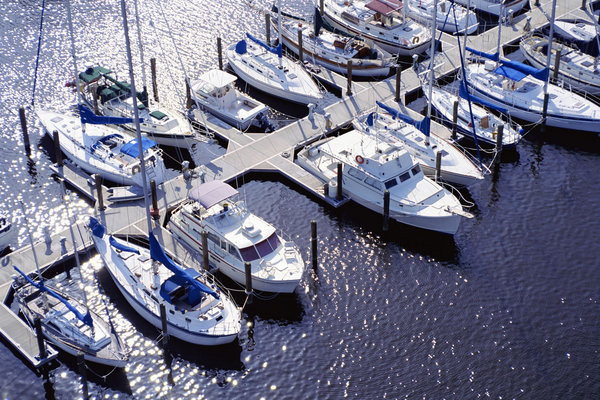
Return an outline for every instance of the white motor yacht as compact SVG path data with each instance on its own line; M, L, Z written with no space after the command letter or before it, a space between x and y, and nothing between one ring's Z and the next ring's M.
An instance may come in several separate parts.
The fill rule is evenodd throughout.
M252 287L257 290L278 293L292 293L299 284L304 270L304 262L295 244L282 238L273 226L247 210L244 202L238 199L238 191L222 181L212 181L200 185L189 192L187 201L185 201L172 212L168 225L173 234L189 246L201 254L202 250L201 232L207 231L209 261L212 266L218 268L221 272L240 284L245 285L245 262L251 262L251 271Z
M437 28L447 33L470 34L477 31L479 24L476 13L472 11L467 14L467 9L451 1L445 0L437 1L437 13L436 20ZM433 18L433 12L436 0L404 0L403 3L406 8L406 14L411 18L424 25L430 25Z
M354 119L353 124L355 128L390 142L399 142L398 146L404 147L422 167L425 174L429 176L435 176L436 154L441 151L441 179L446 182L462 186L469 186L483 180L483 174L480 168L473 162L469 156L455 145L434 134L429 133L429 122L426 117L419 126L428 133L426 134L414 126L417 121L409 117L404 120L400 118L401 114L377 101L377 104L384 112L377 112L365 114Z
M342 190L344 194L357 203L378 213L384 213L384 193L387 189L390 194L389 216L401 223L424 229L453 235L458 230L461 216L466 214L457 198L438 184L424 175L419 165L404 147L381 140L377 136L367 134L358 130L353 130L342 135L317 142L300 151L296 163L319 178L325 181L337 180L337 164L342 162Z
M58 132L60 148L72 162L90 174L99 174L102 178L118 184L142 186L141 164L138 158L139 150L137 139L131 139L115 128L105 125L82 124L78 117L47 111L37 111L37 115L47 133L51 136L54 131ZM148 181L153 179L158 185L165 180L166 171L162 157L162 152L158 147L157 143L147 138L142 138L143 156ZM81 113L86 111L85 107L80 106Z
M466 7L470 3L470 7L474 8L479 11L494 15L499 16L502 11L502 5L504 5L504 10L503 15L507 15L511 11L514 13L516 13L522 9L530 0L456 0L456 4L457 3Z
M257 118L261 118L260 114L264 115L268 111L268 107L248 95L241 92L236 89L235 84L237 77L224 71L213 69L201 75L199 79L190 81L191 91L191 95L197 106L207 111L231 125L241 130L246 130L253 123L258 124Z
M428 29L416 22L408 18L401 12L402 4L399 0L324 0L322 13L324 20L338 30L352 36L359 36L366 40L370 40L385 50L393 54L399 54L403 56L411 56L425 51L431 39L431 35Z
M564 18L555 20L554 25L554 30L557 35L558 36L570 42L577 42L588 43L597 38L598 34L594 22L580 19L566 19Z

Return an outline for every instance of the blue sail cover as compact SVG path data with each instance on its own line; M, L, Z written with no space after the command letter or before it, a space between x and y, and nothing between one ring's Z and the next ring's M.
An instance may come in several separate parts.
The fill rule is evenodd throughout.
M77 318L88 326L93 327L93 321L89 311L84 315L72 305L66 299L44 285L43 280L37 283L32 280L23 272L15 266L12 267L19 273L32 285L40 290L40 291L45 292L54 297L63 303L69 310L75 314Z
M88 227L91 229L93 235L99 238L103 237L105 233L105 227L95 218L90 216Z
M467 46L466 49L472 53L478 56L486 58L495 61L499 61L499 53L497 52L493 54L488 53L473 49Z
M505 65L501 65L493 72L499 75L504 76L517 82L521 80L527 76L527 74L521 71Z
M88 108L82 104L78 105L80 116L81 122L85 124L122 124L133 123L135 119L129 118L116 117L104 116L100 116L96 115ZM139 120L142 122L142 119Z
M183 279L195 289L213 296L214 298L219 299L219 295L211 289L194 278L188 271L183 269L175 263L167 256L155 237L152 232L149 235L150 252L152 259L160 262L177 276Z
M509 60L500 60L501 64L510 68L514 70L519 71L527 75L530 75L540 80L545 81L548 79L549 72L548 68L538 69L529 65L517 61Z
M122 146L121 151L123 153L135 158L139 158L139 148L137 138L136 138ZM143 152L145 152L149 149L157 145L157 143L146 137L142 137L142 144Z
M388 112L392 115L394 119L397 118L416 127L420 131L426 136L430 136L430 117L424 117L424 120L418 121L411 117L407 115L403 114L384 104L376 100L376 104Z
M276 46L277 47L272 47L248 33L246 33L247 37L258 44L262 46L266 49L272 53L277 55L280 59L282 56L282 47L281 43Z
M459 85L459 96L469 101L484 105L485 106L506 114L507 110L488 101L484 99L469 93L466 88L464 82L461 81Z
M246 53L247 51L247 45L245 40L240 40L236 45L235 49L236 53L242 55Z
M135 253L139 255L140 253L138 249L131 247L117 241L116 240L113 236L110 236L109 241L110 244L115 248L122 251Z

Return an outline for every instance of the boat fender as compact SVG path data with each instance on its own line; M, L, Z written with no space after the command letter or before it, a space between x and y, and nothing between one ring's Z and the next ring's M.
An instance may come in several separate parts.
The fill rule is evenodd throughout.
M331 119L327 119L326 123L326 127L328 130L332 128L332 123Z
M358 164L363 164L364 162L364 158L360 155L356 155L355 159Z
M141 167L140 165L136 165L132 167L132 175L134 175L139 172L141 172Z
M413 44L417 44L419 42L419 38L420 37L416 36L412 38L412 42Z

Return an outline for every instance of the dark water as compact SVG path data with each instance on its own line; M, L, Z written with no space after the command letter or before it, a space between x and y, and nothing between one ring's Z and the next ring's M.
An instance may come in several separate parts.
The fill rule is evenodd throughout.
M546 139L532 133L519 146L517 154L506 154L495 176L490 175L480 184L461 193L474 203L474 219L464 221L454 238L429 234L392 224L389 234L381 234L381 217L353 204L335 211L274 177L250 176L239 182L251 210L281 228L295 240L309 261L310 219L318 220L319 266L317 273L308 272L296 294L257 301L244 312L244 326L237 343L216 348L203 348L172 341L166 353L154 342L159 333L139 318L118 293L94 253L82 268L94 309L104 312L103 298L119 332L133 349L130 366L103 379L97 376L108 371L88 371L93 399L217 398L335 399L347 397L364 399L391 398L473 399L478 398L599 398L600 258L600 181L600 140L595 136L554 130ZM2 181L0 195L4 209L13 210L19 236L13 247L26 245L26 225L18 207L21 198L35 237L64 229L68 225L59 185L51 177L49 152L33 116L28 110L33 153L30 161L24 156L17 107L30 104L41 2L2 2L0 96L2 121L0 138ZM159 65L161 101L175 108L183 106L183 72L169 36L164 16L180 51L182 63L191 77L216 64L216 37L220 34L225 45L238 38L242 28L262 36L264 17L242 3L172 2L142 1L146 58L156 56ZM125 73L124 44L118 2L77 2L73 6L79 60L100 62ZM81 392L75 361L62 356L54 369L40 376L32 371L3 343L0 347L0 397L9 399L76 398ZM62 1L47 1L36 106L60 109L74 97L63 85L72 75L65 6ZM69 211L83 218L92 211L86 203L71 194ZM92 274L96 270L104 294L99 295ZM310 2L288 5L291 11L303 10ZM223 150L213 144L205 154L222 154ZM240 305L244 297L235 293Z

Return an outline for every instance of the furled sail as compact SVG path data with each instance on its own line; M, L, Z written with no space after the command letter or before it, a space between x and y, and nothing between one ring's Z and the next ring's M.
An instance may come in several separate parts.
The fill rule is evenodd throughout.
M149 238L151 258L161 263L170 270L190 284L193 287L203 292L211 295L217 299L219 299L219 295L207 286L192 277L188 272L184 270L166 255L153 233L149 233Z
M83 104L78 105L80 116L81 122L85 124L122 124L133 123L134 120L131 118L115 117L103 116L96 115L89 109Z
M69 310L75 314L77 318L87 325L93 328L93 321L89 311L84 315L71 304L66 299L44 285L43 281L36 283L17 267L13 266L14 269L19 273L32 285L40 290L40 291L45 292L54 297L63 303Z
M538 69L529 65L517 61L509 60L501 60L500 62L504 65L521 72L527 75L530 75L540 80L545 81L548 79L549 72L548 68Z
M473 49L467 46L466 49L472 53L478 56L486 58L495 61L499 61L499 53L497 52L493 54Z
M430 117L424 117L424 120L418 121L411 117L407 115L403 114L396 110L378 101L377 100L376 104L391 114L393 118L397 118L414 126L426 136L430 136Z
M247 37L258 44L262 46L269 51L281 58L282 56L282 47L281 43L276 46L277 47L272 47L248 33L246 33Z

